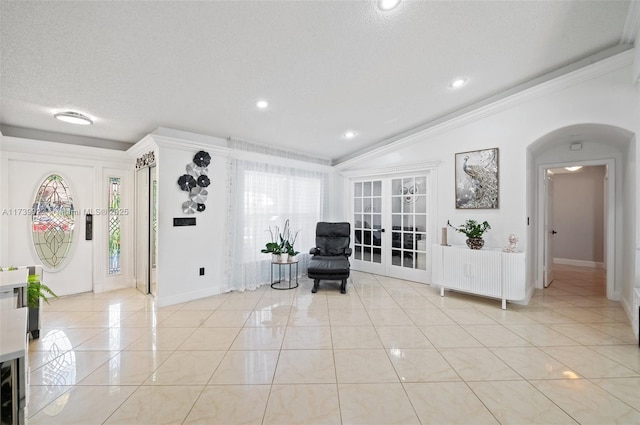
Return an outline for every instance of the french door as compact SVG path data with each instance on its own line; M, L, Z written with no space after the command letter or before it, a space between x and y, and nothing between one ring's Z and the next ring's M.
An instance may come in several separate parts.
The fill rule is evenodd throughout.
M431 233L427 231L429 227L429 201L427 191L430 176L423 174L352 181L353 215L352 230L353 250L352 269L426 283L429 257L427 250L430 245Z

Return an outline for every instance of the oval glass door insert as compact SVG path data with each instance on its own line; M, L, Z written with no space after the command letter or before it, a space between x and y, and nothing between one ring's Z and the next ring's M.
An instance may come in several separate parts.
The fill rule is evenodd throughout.
M44 266L53 269L59 269L63 264L69 253L73 240L73 235L75 224L75 214L72 195L68 185L60 175L52 174L46 178L38 188L33 205L32 226L32 234L34 246L37 254Z

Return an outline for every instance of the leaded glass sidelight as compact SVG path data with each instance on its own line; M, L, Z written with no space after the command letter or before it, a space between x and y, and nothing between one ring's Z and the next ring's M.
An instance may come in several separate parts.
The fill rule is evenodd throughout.
M73 241L73 235L75 223L75 214L72 195L68 186L62 177L56 174L52 174L46 178L38 188L33 205L32 226L32 234L35 250L41 262L46 266L53 269L57 269L61 267L68 255Z
M109 275L118 274L121 270L120 264L121 250L121 222L120 218L121 202L120 194L121 184L121 178L111 177L109 179L109 217L108 221L109 247Z

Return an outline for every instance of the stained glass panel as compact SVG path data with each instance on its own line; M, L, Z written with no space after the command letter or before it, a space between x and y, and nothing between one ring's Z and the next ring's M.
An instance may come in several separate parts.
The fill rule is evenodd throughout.
M75 223L75 213L71 191L61 176L53 174L45 179L39 187L35 196L32 218L32 234L34 246L40 261L46 266L53 269L60 268L67 257L73 241L73 234Z
M121 178L111 177L109 179L109 218L108 222L109 244L109 275L118 274L121 270L120 262L121 254L121 222L120 218L121 204L120 194Z

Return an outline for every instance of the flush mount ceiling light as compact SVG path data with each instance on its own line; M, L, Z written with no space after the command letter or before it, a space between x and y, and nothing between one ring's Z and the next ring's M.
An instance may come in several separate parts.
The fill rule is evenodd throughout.
M579 170L584 167L580 166L572 166L570 167L565 167L564 166L565 170L572 172Z
M358 134L354 131L350 130L346 132L345 131L344 136L347 139L351 139L353 138Z
M399 5L400 1L401 0L379 0L378 3L378 8L383 11L388 11L393 9Z
M467 83L467 79L463 78L458 78L451 82L450 87L456 89L463 87Z
M73 124L82 125L92 125L93 123L92 119L80 113L71 111L64 111L66 112L61 112L54 114L54 118L64 122Z
M265 100L260 100L256 102L256 107L260 109L264 109L268 107L269 105L269 103Z

